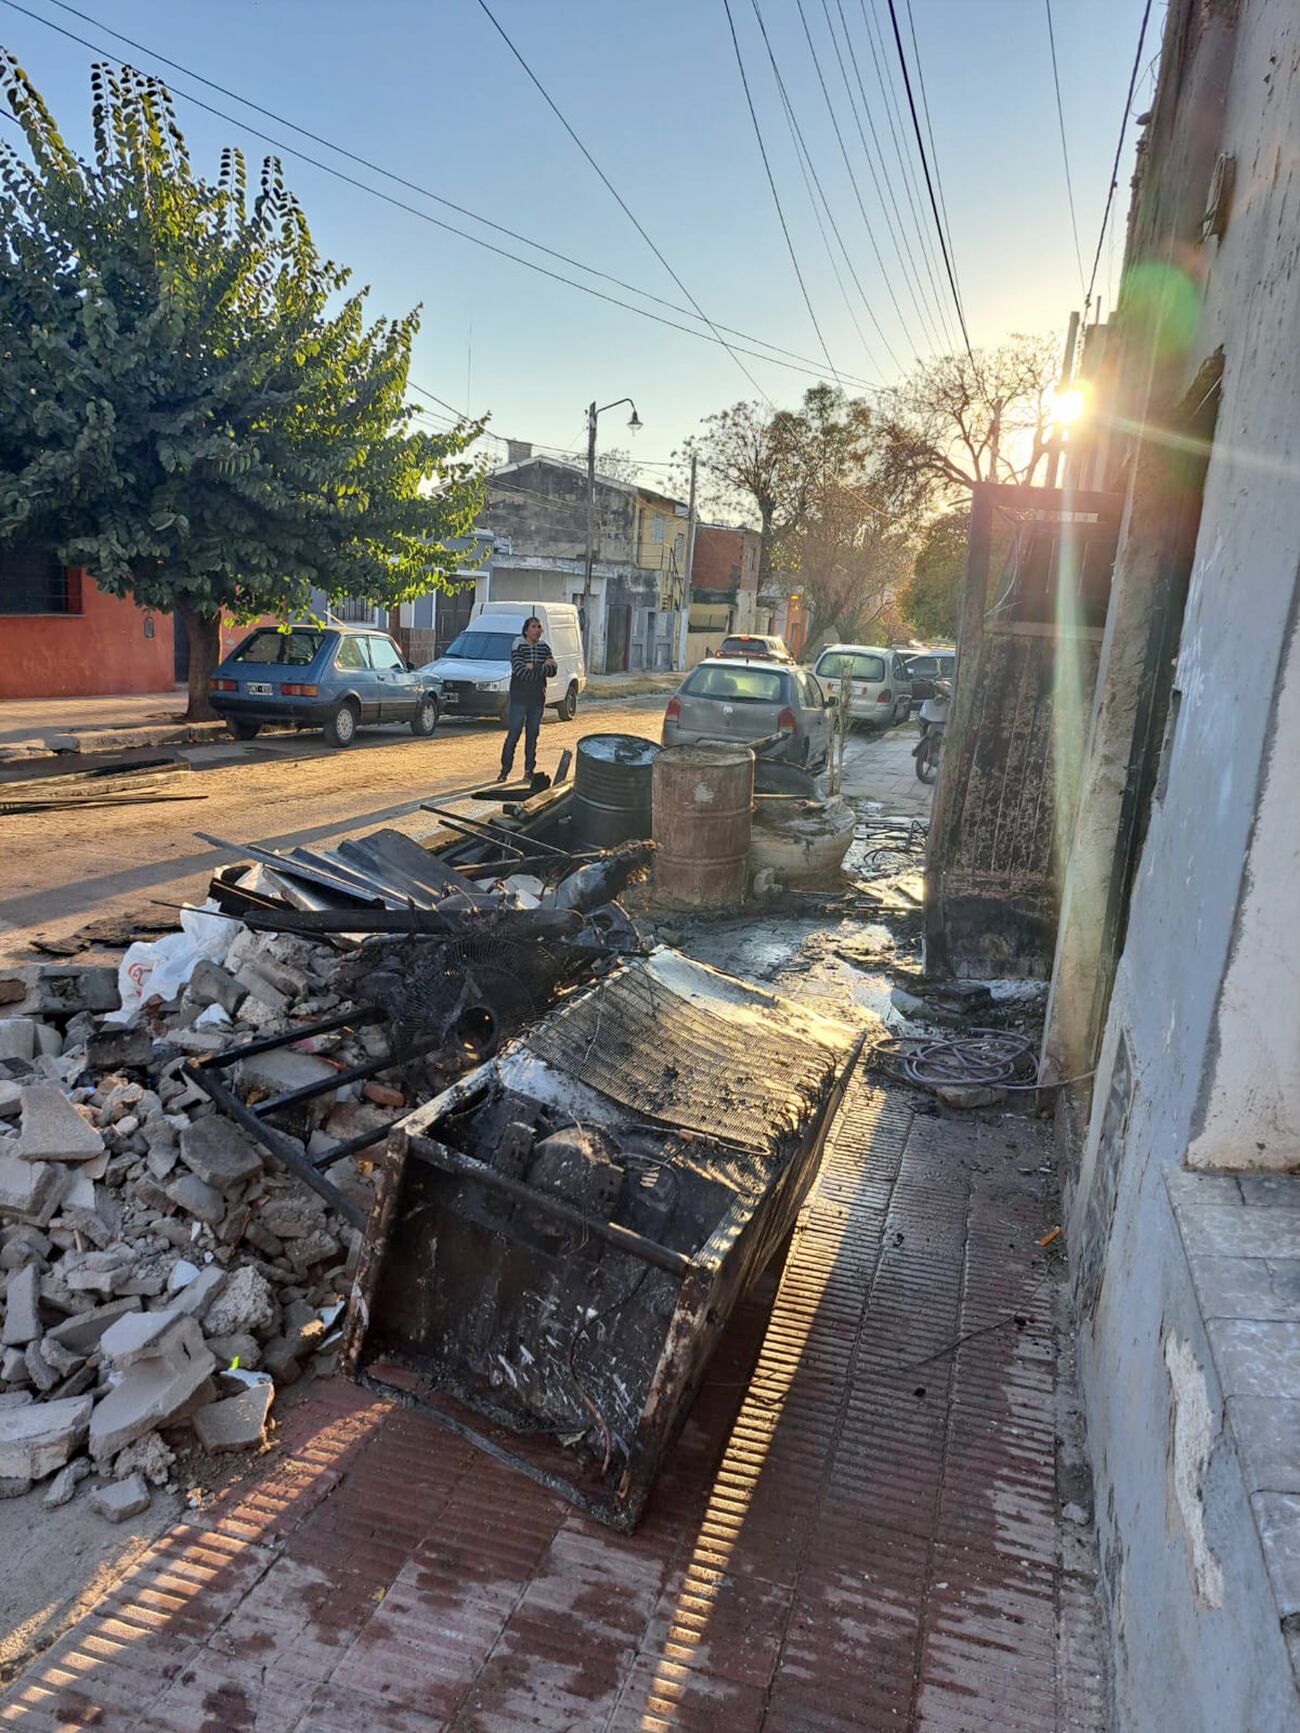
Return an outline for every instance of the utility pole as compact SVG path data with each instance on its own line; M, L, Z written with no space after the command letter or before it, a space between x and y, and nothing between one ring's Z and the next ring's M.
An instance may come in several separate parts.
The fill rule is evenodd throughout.
M1063 396L1070 386L1073 378L1075 354L1080 316L1077 310L1069 316L1061 380L1057 392ZM1061 423L1057 429L1049 460L1046 484L1049 488L1056 488L1065 429Z
M691 458L687 539L684 566L681 615L679 625L678 666L684 673L686 666L691 600L691 586L697 527L697 454L692 452Z
M598 410L594 399L589 405L587 417L587 494L586 541L583 600L584 661L589 659L591 647L591 595L594 554L595 514L595 464Z

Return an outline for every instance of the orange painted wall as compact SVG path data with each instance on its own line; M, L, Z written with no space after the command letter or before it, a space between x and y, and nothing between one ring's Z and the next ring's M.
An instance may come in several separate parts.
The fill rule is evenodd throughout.
M119 599L102 592L87 574L80 575L81 613L0 616L0 699L163 692L173 687L174 647L172 618L165 614L148 614L129 599ZM153 620L153 638L146 637L146 620Z

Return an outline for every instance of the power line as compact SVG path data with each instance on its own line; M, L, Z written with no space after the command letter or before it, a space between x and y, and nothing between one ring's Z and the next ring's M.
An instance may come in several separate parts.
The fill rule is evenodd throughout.
M755 390L774 408L771 400L711 321L573 128L484 0L478 0L478 4L530 80L579 150L695 311L698 317L706 323L717 339L728 351Z
M796 154L824 243L825 233L808 181L810 175L850 274L870 320L896 365L898 361L860 280L822 184L789 95L756 0L751 0L796 149ZM876 360L865 340L850 305L850 316L873 366L877 366ZM848 298L831 254L833 271L848 305Z
M1073 238L1081 289L1086 289L1079 237L1063 109L1055 42L1051 0L1044 0L1047 21L1055 95L1062 149L1066 186Z
M1141 56L1151 9L1151 0L1146 0L1140 26L1139 36L1123 112L1098 243L1085 296L1084 314L1085 322L1092 301L1105 233L1118 180L1119 166L1141 60Z
M905 342L915 353L916 345L904 318L887 271L856 180L808 25L802 0L797 0L800 18L821 89L861 216L885 286L895 311ZM896 366L902 371L902 364L892 346L882 332L882 338ZM758 0L753 0L756 9Z
M729 0L722 0L726 15L747 104L769 185L793 268L797 278L809 316L825 354L832 375L838 377L815 314L792 241L771 168L753 101L736 31Z
M782 369L821 378L821 370L814 364L803 365L728 343L721 336L714 334L711 322L704 318L704 323L710 325L710 331L699 330L652 312L531 260L445 221L353 176L294 145L284 141L206 101L192 92L176 87L178 94L195 107L238 128L287 155L308 164L333 178L439 229L556 282L660 325L706 342L719 344L733 354L740 353ZM19 0L0 0L11 9L98 55L113 56L113 51L102 44L88 39L19 3ZM173 66L204 83L211 82L146 47L143 51L167 65ZM861 389L876 391L881 389L878 385L853 377L852 382ZM104 25L106 33L128 42L132 40ZM233 98L258 112L265 112L243 97ZM500 227L480 218L474 218L492 227ZM294 130L301 130L289 122L285 122ZM759 386L754 387L769 401ZM51 0L55 4L61 4L63 0ZM329 144L330 149L342 149ZM640 295L647 292L632 290ZM647 299L660 299L647 295Z
M567 265L682 315L695 316L689 309L540 242L437 193L264 106L98 20L63 0L46 0L50 4L106 31L109 35L248 108L355 163L450 210ZM716 329L816 368L810 358L719 322Z
M967 354L974 366L974 356L965 322L964 314L932 180L907 66L894 0L888 0L888 6L917 144L944 262Z
M920 273L905 227L894 188L893 178L886 167L885 155L871 111L844 9L843 0L836 0L836 7L858 90L862 111L866 118L896 221L892 220L882 201L882 207L895 249L905 273L909 274L909 292L932 340L942 325L942 299L934 288L935 306L923 308L921 303L924 297ZM822 5L861 143L880 197L881 182L875 170L846 70L827 2L822 0ZM936 349L942 349L949 339L945 331L935 344Z
M923 64L918 42L911 0L906 0L908 18L921 101L921 108L924 115L939 202L942 213L948 251L956 269L956 254L933 130L924 75Z
M858 0L864 30L881 94L895 156L900 166L905 195L936 306L939 310L947 342L952 345L953 339L945 295L941 294L937 277L934 241L928 223L923 222L918 208L919 192L910 153L904 150L901 135L905 130L894 77L886 73L888 55L873 0L871 12L867 8L867 0Z

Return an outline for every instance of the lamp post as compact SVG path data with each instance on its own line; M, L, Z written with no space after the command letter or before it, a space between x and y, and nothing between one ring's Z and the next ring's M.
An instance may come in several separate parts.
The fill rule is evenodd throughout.
M590 614L595 528L595 469L597 424L599 415L623 404L629 405L632 412L627 426L635 434L642 426L633 400L629 396L598 407L593 399L587 410L587 524L583 600L584 658L590 653Z

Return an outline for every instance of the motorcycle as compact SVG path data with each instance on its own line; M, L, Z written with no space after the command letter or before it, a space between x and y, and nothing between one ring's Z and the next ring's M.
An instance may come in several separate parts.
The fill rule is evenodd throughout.
M952 697L952 682L944 680L935 680L934 696L924 701L919 712L921 735L913 752L917 777L924 783L931 784L937 780L944 732Z

